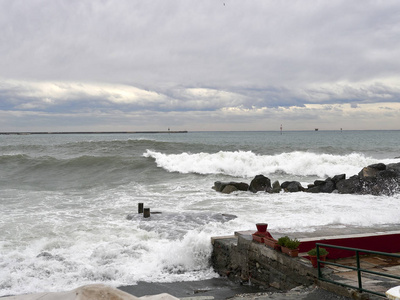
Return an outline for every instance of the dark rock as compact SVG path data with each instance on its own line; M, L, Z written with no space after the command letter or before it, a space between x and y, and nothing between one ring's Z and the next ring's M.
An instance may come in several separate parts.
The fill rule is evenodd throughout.
M310 185L309 185L306 191L310 193L320 193L320 187L322 186L316 186L312 184Z
M336 185L334 181L329 178L329 180L326 180L324 184L320 186L320 192L323 193L331 193L336 189Z
M233 185L228 184L228 185L225 186L221 192L227 194L229 194L233 192L239 190Z
M395 170L389 169L387 170L382 171L377 174L377 179L393 179L397 177L398 177L398 173Z
M282 182L281 188L288 192L294 192L305 191L304 187L301 186L300 182L294 181L287 181L283 183Z
M335 182L330 178L327 178L325 181L319 180L314 181L314 184L308 186L308 189L305 191L312 193L332 193L336 188Z
M281 186L282 189L286 189L291 182L292 184L292 181L286 181L282 183Z
M336 175L332 178L328 178L325 180L315 180L313 184L309 184L305 190L298 181L285 181L280 186L278 181L275 181L272 188L270 179L262 175L258 175L251 181L250 185L242 182L215 182L213 189L220 192L226 193L230 193L237 190L246 191L250 190L255 193L259 191L263 191L271 193L279 193L282 189L288 192L293 192L306 191L312 193L331 193L336 190L342 194L361 194L384 195L392 195L400 192L400 163L395 163L386 165L382 163L376 163L363 168L358 174L347 179L345 174Z
M254 179L252 180L250 184L249 189L251 192L255 193L259 191L265 191L269 192L272 190L271 183L270 179L266 177L263 175L256 175Z
M248 191L249 189L249 184L241 182L239 183L232 183L234 184L230 183L233 185L239 190L242 191Z
M387 166L387 170L391 170L395 171L398 175L399 177L400 175L400 163L395 163L391 164L388 164Z
M326 184L325 183L325 181L321 180L315 180L314 182L314 186L318 186Z
M377 169L369 167L364 167L358 174L358 175L360 178L375 177L380 171Z
M386 165L382 163L376 163L378 164L369 165L368 168L372 168L380 171L386 170Z
M344 194L348 194L361 193L362 187L362 182L359 176L355 175L346 180L342 180L338 182L337 181L336 187L339 193Z
M249 186L247 183L239 182L222 182L218 181L214 183L213 189L219 192L223 192L226 186L231 185L229 186L233 186L237 189L236 190L244 191L248 191L249 190Z
M339 175L335 175L332 179L333 183L334 181L336 185L337 183L338 182L342 180L345 180L346 178L346 174L341 174Z
M280 185L279 181L275 181L272 185L272 193L280 193L282 189Z
M215 183L214 181L214 186L212 188L217 191L220 192L222 191L222 182L218 181L216 181Z

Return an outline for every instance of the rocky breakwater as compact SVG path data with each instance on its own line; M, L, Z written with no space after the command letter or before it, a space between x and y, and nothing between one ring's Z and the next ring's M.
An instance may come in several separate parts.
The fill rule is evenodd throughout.
M254 193L258 192L277 193L282 191L289 192L301 192L299 191L314 193L328 193L337 192L343 194L355 194L392 195L400 192L400 163L387 164L377 163L363 168L358 174L346 179L346 175L342 174L327 178L324 180L318 180L304 188L299 181L286 181L281 184L275 180L271 185L271 180L267 177L263 175L257 175L250 183L238 182L222 182L218 181L214 183L213 189L219 192L228 194L237 191L249 191Z

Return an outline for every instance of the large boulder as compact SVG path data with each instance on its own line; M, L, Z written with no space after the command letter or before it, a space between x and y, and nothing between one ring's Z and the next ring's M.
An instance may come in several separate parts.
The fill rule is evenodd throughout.
M387 170L389 170L393 171L398 174L399 177L400 175L400 163L391 163L393 164L388 164L386 167Z
M362 182L359 176L355 175L348 179L337 182L336 187L339 193L344 194L348 194L361 193L362 189Z
M249 186L247 183L239 182L224 182L216 181L214 184L213 189L219 192L228 193L239 190L242 191L247 191L249 190Z
M360 178L375 177L376 177L379 172L386 170L386 165L382 163L378 163L378 164L371 165L363 168L359 173L358 175Z
M263 175L256 175L254 179L252 180L250 184L249 189L251 192L255 193L259 191L271 192L272 188L270 179L266 177Z
M346 174L341 174L337 175L336 174L333 178L332 176L332 181L334 181L335 185L340 181L343 180L347 179L346 178Z
M286 181L281 184L281 188L286 192L296 192L305 191L305 188L299 183L301 182L295 181Z
M336 189L336 185L334 181L330 178L327 178L325 181L319 180L314 181L314 184L310 185L306 191L312 193L331 193Z
M280 193L282 189L280 184L279 181L275 181L272 185L272 189L271 193Z
M387 165L380 163L363 168L357 175L353 176L348 179L337 182L336 186L339 193L346 194L354 194L352 193L361 194L384 195L392 195L400 192L400 163Z

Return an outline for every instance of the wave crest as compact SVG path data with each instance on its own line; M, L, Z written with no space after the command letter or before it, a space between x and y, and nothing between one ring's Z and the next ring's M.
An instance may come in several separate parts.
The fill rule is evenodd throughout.
M273 155L260 155L256 154L251 151L236 151L232 152L222 151L215 153L205 153L203 152L194 154L184 152L180 154L166 154L148 149L142 156L155 159L157 166L170 172L206 174L221 174L238 177L252 177L258 174L287 174L297 176L316 176L320 177L333 176L339 174L345 174L349 176L356 174L364 167L377 162L376 159L370 158L358 153L354 153L345 155L319 154L315 153L298 151Z

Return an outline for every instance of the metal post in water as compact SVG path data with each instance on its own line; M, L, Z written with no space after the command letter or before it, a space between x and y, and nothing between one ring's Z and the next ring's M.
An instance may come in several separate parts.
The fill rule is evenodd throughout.
M138 203L138 213L143 213L143 205L145 204L141 203Z
M143 211L143 217L145 218L149 218L150 216L150 208L144 208Z

